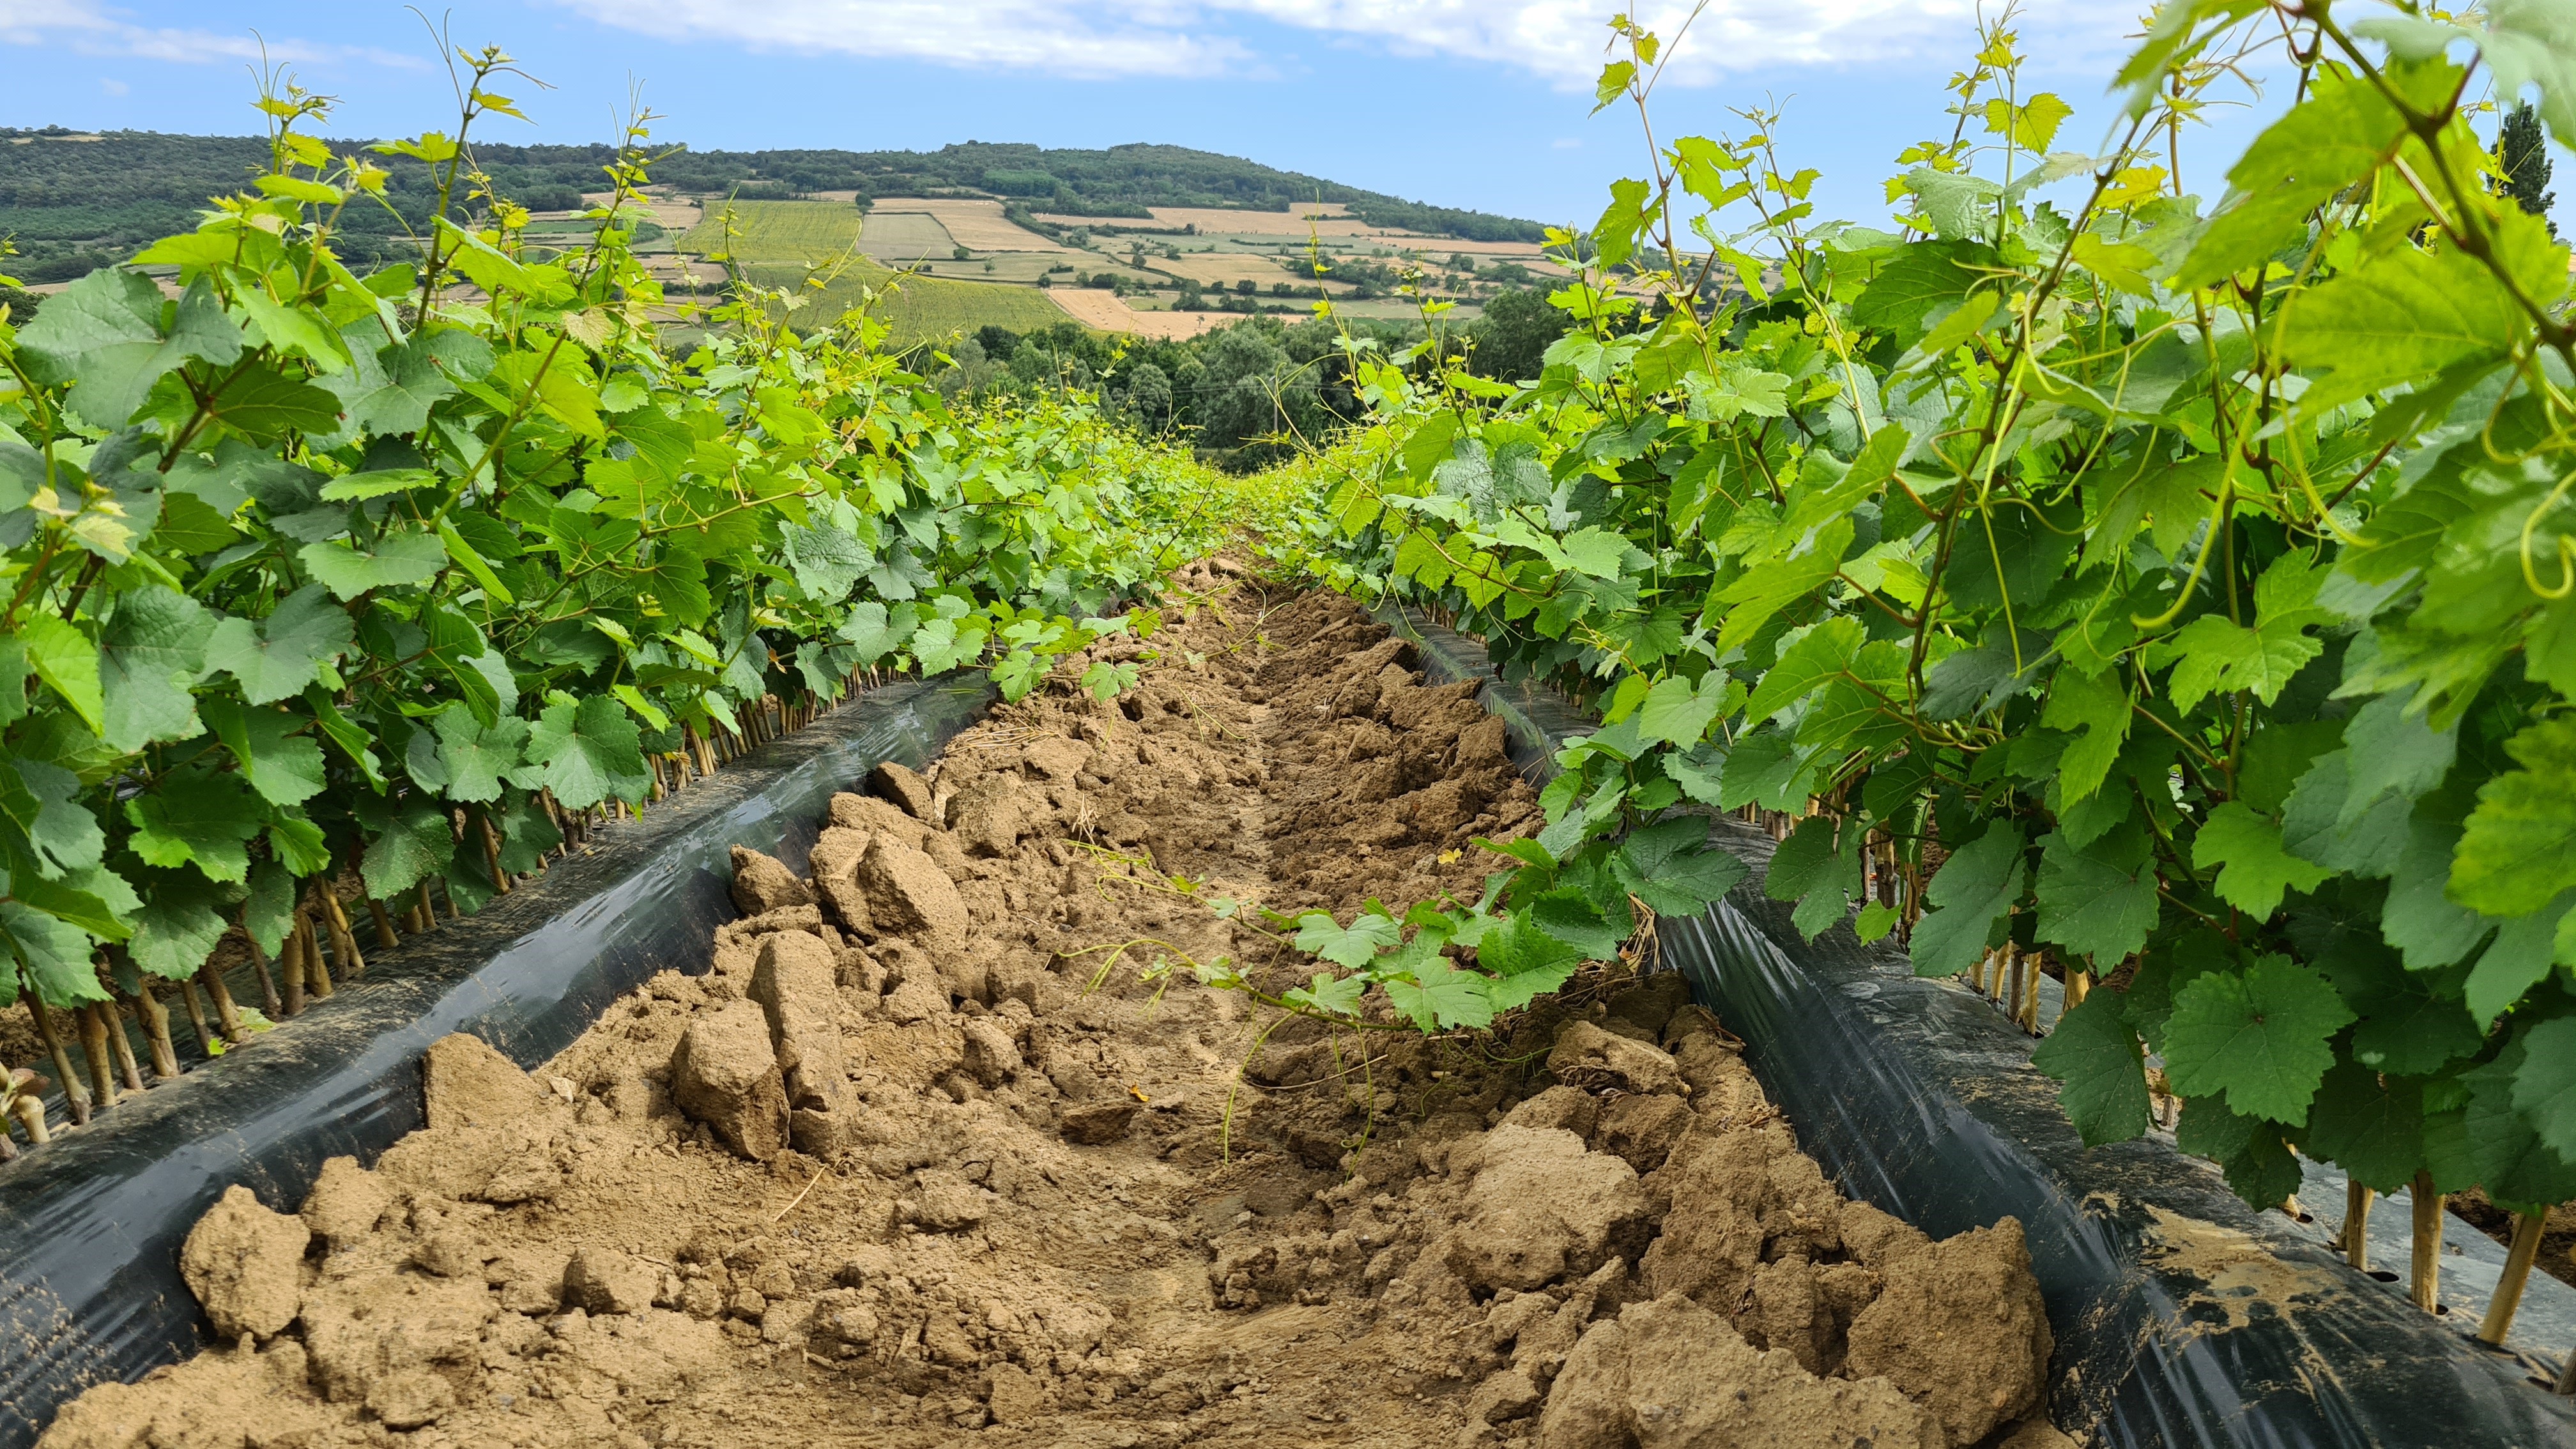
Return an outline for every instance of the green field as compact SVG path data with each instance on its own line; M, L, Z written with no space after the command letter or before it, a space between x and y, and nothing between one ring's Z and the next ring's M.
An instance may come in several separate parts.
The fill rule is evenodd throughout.
M753 263L744 268L751 279L765 286L800 289L810 300L798 320L799 328L822 325L865 303L868 288L879 293L871 313L889 326L892 343L899 348L940 341L990 324L1025 333L1068 320L1067 314L1033 288L902 274L857 257L848 264L825 275L821 288L806 287L808 272L797 264Z
M889 265L904 266L926 259L937 263L951 260L957 242L934 216L919 212L879 210L865 217L860 237L860 250L875 260Z
M788 263L804 266L823 265L851 250L860 238L863 216L854 206L827 202L795 201L729 201L710 205L702 221L679 238L675 250L708 257L729 255L744 265Z

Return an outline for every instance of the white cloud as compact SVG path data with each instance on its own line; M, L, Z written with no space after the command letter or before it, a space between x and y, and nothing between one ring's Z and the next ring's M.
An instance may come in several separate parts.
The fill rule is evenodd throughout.
M1603 63L1609 15L1624 7L1669 38L1690 7L1681 0L1649 0L1623 7L1615 0L847 0L656 0L559 0L572 9L602 23L670 39L730 42L761 50L906 58L973 68L1017 69L1069 77L1201 77L1265 73L1260 47L1239 30L1246 18L1315 33L1337 46L1380 49L1405 56L1458 58L1517 69L1562 87L1587 87ZM1946 70L1965 55L1975 0L1712 0L1677 53L1669 78L1692 85L1765 67L1862 63L1917 57ZM2095 0L2037 0L2025 30L2112 37L2129 27L2128 8Z
M0 44L31 47L62 44L80 54L189 63L260 61L288 63L353 60L416 70L421 60L370 48L318 44L290 38L264 40L250 33L228 35L193 29L138 25L92 0L0 0Z
M1237 40L1205 24L1204 7L1186 3L1101 4L1091 0L769 0L755 5L733 0L662 0L641 6L630 0L562 0L570 8L604 23L668 39L728 41L763 50L905 58L970 67L1021 69L1080 78L1205 76L1255 70L1258 59Z
M102 78L99 83L102 91L112 97L121 97L130 93L131 86L125 81L108 78Z

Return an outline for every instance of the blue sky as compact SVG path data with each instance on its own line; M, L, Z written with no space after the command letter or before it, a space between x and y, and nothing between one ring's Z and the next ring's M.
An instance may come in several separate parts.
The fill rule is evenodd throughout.
M1223 152L1415 199L1555 221L1597 216L1608 181L1642 168L1642 145L1633 112L1587 113L1613 0L551 0L501 5L467 0L444 12L458 44L502 44L551 89L514 85L534 124L492 122L489 140L602 140L632 81L663 116L657 137L707 147L929 148L968 139L1085 147L1154 140ZM248 70L263 40L310 88L343 97L332 131L368 137L447 125L449 84L420 18L385 1L0 0L0 123L237 134L255 129ZM1657 109L1663 135L1742 128L1729 108L1782 101L1785 158L1824 171L1820 211L1866 218L1883 214L1880 186L1904 142L1948 129L1940 85L1970 50L1972 0L1714 0L1678 53ZM2096 147L2111 116L2103 91L2134 25L2120 0L2031 0L2020 27L2036 60L2025 84L2058 92L2078 109L2059 136L2060 148ZM2235 114L2199 150L2222 165L2253 123ZM1639 15L1668 29L1680 5L1642 0Z

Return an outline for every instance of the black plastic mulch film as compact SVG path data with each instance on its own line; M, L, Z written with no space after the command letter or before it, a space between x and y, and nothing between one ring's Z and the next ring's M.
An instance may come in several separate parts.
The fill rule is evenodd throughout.
M1866 947L1843 925L1807 944L1759 887L1774 842L1742 821L1715 819L1711 839L1755 866L1749 879L1703 917L1659 920L1659 954L1746 1045L1746 1058L1809 1152L1846 1192L1911 1221L1938 1239L2012 1215L2021 1221L2057 1341L2051 1417L2097 1449L2155 1446L2401 1446L2539 1449L2576 1443L2576 1404L2532 1385L2514 1359L2487 1352L2228 1192L2215 1170L2153 1139L2086 1149L2057 1102L2056 1085L2029 1064L2032 1042L1971 992L1914 976L1901 950ZM1509 727L1513 758L1536 781L1563 740L1594 727L1556 694L1496 678L1481 644L1388 607L1378 617L1415 642L1432 680L1485 679L1480 701Z
M602 837L474 917L412 940L372 965L366 979L221 1061L129 1101L110 1116L0 1170L0 1447L31 1445L58 1407L93 1383L131 1379L209 1346L197 1306L176 1267L185 1233L230 1184L245 1183L269 1206L292 1212L331 1155L373 1159L423 1122L420 1064L428 1044L454 1031L471 1032L529 1068L567 1048L609 1005L663 968L704 972L713 928L732 919L730 847L739 843L794 858L815 840L830 797L885 760L922 765L992 699L990 684L972 673L878 689L762 749Z

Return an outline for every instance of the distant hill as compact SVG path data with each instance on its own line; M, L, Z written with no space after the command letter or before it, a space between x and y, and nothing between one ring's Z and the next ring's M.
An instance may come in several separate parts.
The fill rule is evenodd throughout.
M1138 144L1099 150L1053 150L1032 145L967 142L933 152L812 150L678 151L653 167L654 181L688 191L780 198L823 191L853 191L868 196L943 194L999 197L1053 213L1109 218L1146 216L1148 206L1221 207L1281 212L1297 202L1338 202L1369 224L1469 240L1538 242L1543 232L1535 222L1414 202L1232 157L1174 146ZM51 126L42 130L0 128L0 236L11 236L22 255L6 268L30 283L65 280L129 255L158 236L189 229L210 196L238 192L265 163L268 143L256 138L183 136L146 132L73 133ZM600 188L609 147L476 145L476 157L508 196L537 211L577 208L582 192ZM425 222L435 198L421 167L396 165L388 192L394 208L415 227ZM371 237L384 238L387 251L402 227L380 209L352 205L342 219L347 247L364 253ZM340 141L334 150L357 151L362 142Z

